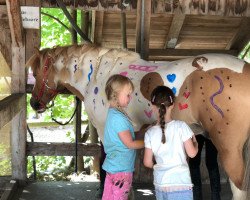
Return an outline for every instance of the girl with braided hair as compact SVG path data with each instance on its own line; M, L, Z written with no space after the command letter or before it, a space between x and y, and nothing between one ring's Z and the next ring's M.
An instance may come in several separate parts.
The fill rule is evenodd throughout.
M179 199L184 200L193 200L192 185L186 154L190 157L195 157L198 151L198 144L192 131L186 123L182 121L173 120L171 117L171 113L174 106L175 97L171 89L165 86L158 86L152 91L151 98L152 110L156 116L157 124L148 129L145 135L144 142L145 142L144 163L145 167L153 168L154 172L154 183L157 200L175 200Z
M106 84L105 91L108 100L110 104L105 124L104 135L104 148L106 155L102 168L106 171L106 175L102 200L127 200L129 192L131 187L134 168L135 162L136 150L144 147L144 140L135 140L135 135L134 131L133 124L130 118L124 110L128 105L131 99L131 95L134 88L133 84L130 79L124 76L116 74L109 78Z

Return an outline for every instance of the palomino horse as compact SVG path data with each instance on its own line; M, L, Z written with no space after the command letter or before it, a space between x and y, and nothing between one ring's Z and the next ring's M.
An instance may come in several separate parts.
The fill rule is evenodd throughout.
M86 111L92 123L96 127L101 140L103 140L103 131L108 105L105 95L104 88L106 82L110 75L115 74L121 74L130 78L136 87L131 102L126 111L133 121L136 132L142 125L151 123L155 120L150 107L150 93L157 85L166 85L171 88L176 95L176 104L173 115L174 119L184 120L196 131L200 129L205 130L209 133L209 137L217 148L219 157L223 167L229 177L234 199L247 199L246 193L249 189L250 175L249 177L250 166L249 162L250 110L250 65L241 60L229 55L217 54L207 54L200 56L172 62L160 63L153 63L142 60L137 53L119 49L109 49L89 45L60 47L43 50L37 54L33 55L28 62L26 66L31 66L36 80L32 95L31 102L33 108L41 112L46 108L46 104L59 92L59 88L66 87L84 101Z

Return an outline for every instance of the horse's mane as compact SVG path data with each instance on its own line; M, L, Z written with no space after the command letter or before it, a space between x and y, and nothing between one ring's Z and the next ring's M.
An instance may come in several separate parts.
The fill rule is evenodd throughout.
M82 45L59 46L51 48L47 48L42 50L37 50L35 54L27 61L26 66L31 68L33 72L38 68L42 68L45 64L47 58L50 58L49 66L48 67L58 73L60 80L64 82L66 80L71 76L70 72L68 69L68 63L72 57L76 57L82 59L88 53L92 52L96 54L97 64L95 72L95 78L97 72L99 68L99 64L104 57L113 59L113 68L115 65L116 61L120 58L126 57L126 61L130 61L131 62L135 60L140 58L139 54L135 53L136 52L129 51L122 49L110 49L101 47L94 44L86 44ZM59 71L55 68L54 64L61 55L63 58L62 62L63 66ZM78 71L75 75L76 82L82 75L82 70L78 70ZM80 66L83 67L85 66Z

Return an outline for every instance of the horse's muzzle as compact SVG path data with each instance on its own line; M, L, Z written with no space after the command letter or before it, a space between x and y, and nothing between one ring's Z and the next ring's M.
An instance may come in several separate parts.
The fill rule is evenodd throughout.
M32 97L31 96L30 103L30 104L33 109L39 113L43 113L46 109L41 103Z

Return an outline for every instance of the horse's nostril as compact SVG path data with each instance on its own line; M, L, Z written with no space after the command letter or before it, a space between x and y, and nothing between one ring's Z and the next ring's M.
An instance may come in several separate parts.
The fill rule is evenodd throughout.
M33 109L35 110L39 110L40 106L41 107L40 103L33 98L30 99L30 104Z

